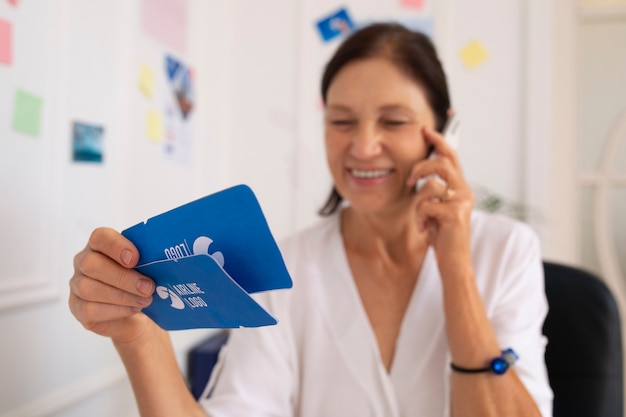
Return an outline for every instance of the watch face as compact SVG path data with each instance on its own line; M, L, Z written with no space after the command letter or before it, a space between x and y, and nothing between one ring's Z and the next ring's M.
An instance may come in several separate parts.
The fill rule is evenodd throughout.
M500 375L505 373L509 367L509 364L502 358L496 358L492 360L491 365L492 369L494 373Z
M511 366L517 361L518 357L516 353L510 348L503 351L501 357L494 358L491 363L491 367L494 373L501 375L505 373L508 369Z

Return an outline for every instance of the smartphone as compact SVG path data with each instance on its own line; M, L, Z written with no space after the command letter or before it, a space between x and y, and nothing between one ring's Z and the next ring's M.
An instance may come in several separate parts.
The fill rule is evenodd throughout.
M442 134L445 140L452 148L456 150L458 146L460 125L460 119L456 114L452 114L448 119L443 129ZM436 175L432 175L425 177L418 180L415 187L415 192L419 191L428 180L434 179L440 182L445 183L443 180ZM437 157L436 152L432 151L428 159L433 159Z

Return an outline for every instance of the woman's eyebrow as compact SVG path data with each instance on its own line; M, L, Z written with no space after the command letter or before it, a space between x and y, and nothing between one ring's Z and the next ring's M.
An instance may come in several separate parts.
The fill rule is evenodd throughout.
M339 104L329 104L326 106L327 110L342 111L347 112L351 112L352 110L351 108L345 105Z
M385 105L380 108L381 111L405 111L407 112L414 113L414 112L410 107L400 104L388 104L390 105Z

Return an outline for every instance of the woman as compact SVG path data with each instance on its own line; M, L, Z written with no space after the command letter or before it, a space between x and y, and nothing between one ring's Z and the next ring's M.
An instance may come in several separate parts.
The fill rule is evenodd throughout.
M425 37L394 24L376 24L357 31L341 45L327 66L321 83L325 108L325 141L328 163L334 182L333 192L322 212L327 218L283 242L281 246L295 288L260 295L260 300L281 322L275 327L234 330L199 406L188 392L166 333L138 311L149 303L154 284L131 269L139 257L133 245L111 229L96 229L85 250L75 257L75 274L71 281L70 308L86 328L112 338L128 371L142 415L279 416L551 416L551 395L543 360L545 341L540 331L547 310L538 240L528 227L514 221L473 211L473 194L463 176L457 155L439 133L451 112L445 76L431 42ZM416 192L417 181L436 173L443 181L429 180ZM433 149L439 157L426 158Z

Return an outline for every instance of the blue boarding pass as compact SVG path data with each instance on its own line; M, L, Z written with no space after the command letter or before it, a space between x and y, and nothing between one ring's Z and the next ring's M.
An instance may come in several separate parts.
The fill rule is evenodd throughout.
M272 235L257 199L251 189L244 185L238 185L194 201L149 219L122 231L123 235L134 243L139 251L140 257L136 269L154 280L156 288L152 304L142 311L165 330L176 330L198 328L221 328L254 327L277 324L277 320L251 297L251 293L292 287L292 282L279 249Z

